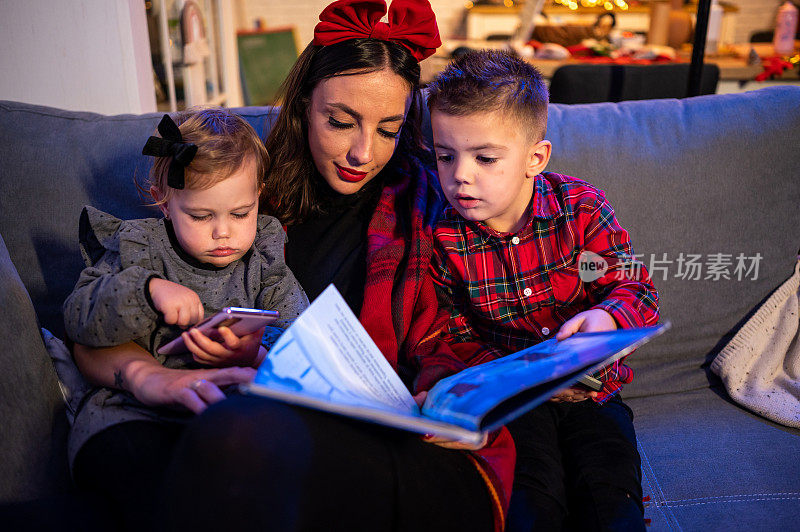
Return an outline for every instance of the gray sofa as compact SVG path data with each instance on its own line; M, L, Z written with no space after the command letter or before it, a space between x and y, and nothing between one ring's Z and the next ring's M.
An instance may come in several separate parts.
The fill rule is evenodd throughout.
M779 87L738 95L716 95L687 99L551 107L548 136L555 148L549 169L585 178L605 190L623 225L631 232L635 248L651 270L661 294L662 316L673 321L673 329L630 357L637 378L623 393L633 409L643 463L646 514L653 530L764 530L796 528L800 509L800 439L797 432L753 415L731 402L717 380L706 370L709 361L764 298L792 273L800 242L800 87ZM144 141L154 129L161 115L103 116L0 101L0 357L0 500L5 508L30 509L45 501L73 501L65 457L66 416L59 386L37 324L61 335L60 307L82 267L76 240L79 212L88 203L124 218L149 215L138 199L132 177L146 174L147 160L139 154ZM244 108L241 112L260 132L271 126L272 110L265 108ZM740 253L759 268L739 278L733 267ZM726 278L714 273L728 254L734 259ZM701 272L686 267L692 254Z

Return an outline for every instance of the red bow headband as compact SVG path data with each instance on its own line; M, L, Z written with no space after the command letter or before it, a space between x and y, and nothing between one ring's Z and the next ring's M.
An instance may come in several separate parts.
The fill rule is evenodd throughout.
M441 42L434 14L428 0L393 0L388 10L389 16L389 24L379 21L387 12L385 0L337 0L326 7L320 15L320 21L315 27L313 44L325 46L357 38L371 38L398 43L407 48L416 59L420 61L432 55Z

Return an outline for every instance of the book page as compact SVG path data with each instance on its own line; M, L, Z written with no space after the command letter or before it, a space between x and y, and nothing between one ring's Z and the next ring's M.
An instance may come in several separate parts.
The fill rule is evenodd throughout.
M418 414L418 409L411 395L396 373L361 325L337 290L331 284L284 333L273 347L258 371L255 383L311 394L323 400L375 406L376 403L400 412Z

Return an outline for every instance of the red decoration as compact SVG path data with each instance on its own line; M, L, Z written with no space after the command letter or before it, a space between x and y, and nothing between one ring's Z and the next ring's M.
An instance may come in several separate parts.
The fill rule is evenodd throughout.
M394 0L388 10L389 23L379 21L388 12L385 0L338 0L327 6L320 15L320 21L315 27L313 44L325 46L357 38L371 38L395 42L407 48L418 62L433 54L441 44L441 40L433 11L428 0Z
M570 53L572 57L586 57L595 55L594 51L589 47L582 44L578 44L567 47L567 49Z
M764 81L773 77L774 76L780 76L785 70L793 68L794 64L780 56L771 56L762 59L764 71L754 78L757 81Z

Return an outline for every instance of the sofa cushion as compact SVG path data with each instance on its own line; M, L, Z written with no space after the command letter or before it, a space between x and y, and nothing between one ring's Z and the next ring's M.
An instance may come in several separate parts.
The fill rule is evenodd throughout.
M83 400L93 387L86 380L78 368L71 351L65 343L49 331L43 328L41 332L43 341L55 371L65 408L65 414L70 426L74 423L75 418Z
M721 387L632 399L627 402L635 412L635 424L642 462L644 494L650 497L644 516L652 520L651 530L716 530L735 531L795 529L797 517L800 513L800 447L798 437L800 430L787 428L762 419L730 402Z
M710 367L723 383L727 392L737 403L766 418L789 427L800 428L800 344L800 259L796 265L794 275L770 295L767 299L715 358Z
M630 231L635 252L642 255L660 293L662 317L673 321L673 329L628 358L637 375L625 391L627 397L695 389L709 384L701 367L726 343L732 329L773 290L792 274L800 242L800 158L796 154L800 141L800 86L784 86L739 94L706 96L681 100L660 100L571 106L551 105L547 136L554 144L550 169L583 178L605 190L623 226ZM691 278L698 273L678 263L691 255L699 255L700 279ZM745 267L758 263L758 272L735 271L739 254Z
M78 221L82 206L89 204L123 219L153 216L157 212L145 207L134 185L134 176L142 181L147 175L152 158L141 155L141 150L148 137L153 134L162 114L104 116L99 114L68 111L0 100L0 151L3 163L0 167L0 231L32 299L43 326L58 336L63 334L61 305L73 287L83 266L78 247ZM270 107L236 109L261 133L270 127L273 116Z

